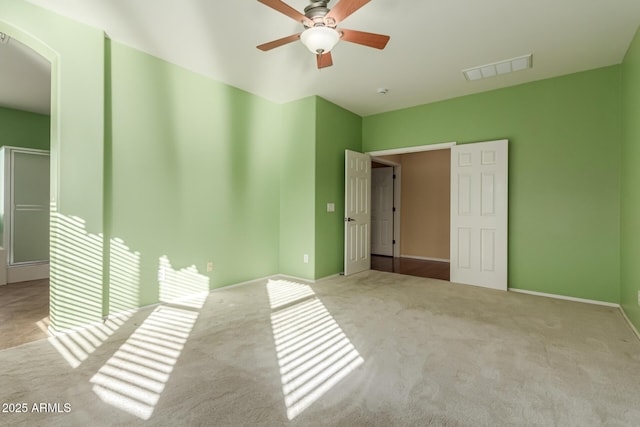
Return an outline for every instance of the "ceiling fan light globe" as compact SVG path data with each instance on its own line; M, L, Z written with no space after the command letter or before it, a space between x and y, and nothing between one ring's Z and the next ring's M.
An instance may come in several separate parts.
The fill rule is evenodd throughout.
M318 26L309 28L302 32L300 39L305 46L314 54L330 52L333 47L337 44L340 38L340 34L333 28L322 26Z

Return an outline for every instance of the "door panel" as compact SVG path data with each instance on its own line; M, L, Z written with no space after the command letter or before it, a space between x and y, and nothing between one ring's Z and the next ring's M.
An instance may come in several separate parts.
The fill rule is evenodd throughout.
M507 240L508 140L501 140L456 146L452 148L451 165L451 281L503 290L507 290Z
M393 167L380 167L371 169L371 201L372 205L371 210L371 253L379 255L389 256L393 256L393 171Z
M370 187L371 177L371 161L369 155L346 150L345 155L345 259L344 274L347 275L370 269L370 233L371 211Z

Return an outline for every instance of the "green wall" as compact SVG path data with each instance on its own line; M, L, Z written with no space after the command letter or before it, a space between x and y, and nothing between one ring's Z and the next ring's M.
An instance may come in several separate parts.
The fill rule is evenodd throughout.
M313 96L282 105L282 155L280 217L280 273L307 279L317 279L343 272L344 234L344 149L361 150L361 117L317 96ZM335 212L327 212L327 203L335 203ZM304 254L309 254L309 262L304 264Z
M342 272L344 268L344 191L345 149L361 151L362 129L362 118L320 97L316 97L316 114L315 197L315 278L321 278ZM335 203L335 212L327 212L327 203Z
M280 217L280 106L116 43L110 43L110 78L108 92L111 127L108 220L112 250L110 266L111 310L155 303L160 299L162 280L160 269L163 258L168 260L172 270L185 271L190 268L213 288L279 273ZM138 278L138 283L122 282L120 277L132 274ZM213 272L206 272L207 262L213 262ZM127 262L117 262L114 257L131 260Z
M640 308L638 302L638 293L640 289L640 241L638 237L640 233L640 29L635 36L623 62L622 68L623 119L622 150L621 202L621 304L627 315L636 327L640 331Z
M316 260L314 237L315 147L316 106L315 97L309 97L282 105L282 135L280 181L280 273L313 280ZM304 263L304 253L309 255L308 263Z
M363 118L363 150L368 151L455 141L459 143L509 138L509 287L609 302L619 302L619 241L620 199L619 195L621 87L620 65L594 70Z
M14 146L26 148L49 150L50 146L50 116L8 108L0 107L0 146Z

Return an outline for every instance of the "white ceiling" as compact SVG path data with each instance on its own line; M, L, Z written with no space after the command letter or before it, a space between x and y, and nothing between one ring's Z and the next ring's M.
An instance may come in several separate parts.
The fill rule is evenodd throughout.
M50 62L28 47L14 39L9 39L8 44L0 44L0 106L29 111L44 114L50 114Z
M300 24L254 0L230 0L225 2L208 0L65 0L28 0L35 4L104 30L111 39L144 51L189 69L277 102L285 102L317 94L362 116L619 63L620 63L640 22L640 1L636 0L373 0L344 21L340 27L390 35L391 39L385 50L381 51L345 42L340 43L332 50L334 66L321 70L316 69L314 57L299 41L265 53L256 49L256 45L300 31ZM466 81L462 69L523 55L533 53L533 69L473 82ZM308 4L308 0L287 0L288 4L300 11ZM390 89L386 96L376 93L381 86ZM332 0L329 7L338 3Z

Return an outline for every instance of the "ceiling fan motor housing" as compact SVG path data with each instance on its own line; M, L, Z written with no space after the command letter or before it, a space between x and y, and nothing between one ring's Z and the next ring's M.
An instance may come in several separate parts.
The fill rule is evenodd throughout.
M325 22L324 17L329 13L329 9L327 6L328 0L323 1L311 1L311 4L304 9L305 15L310 20L313 22L315 26L324 26Z

